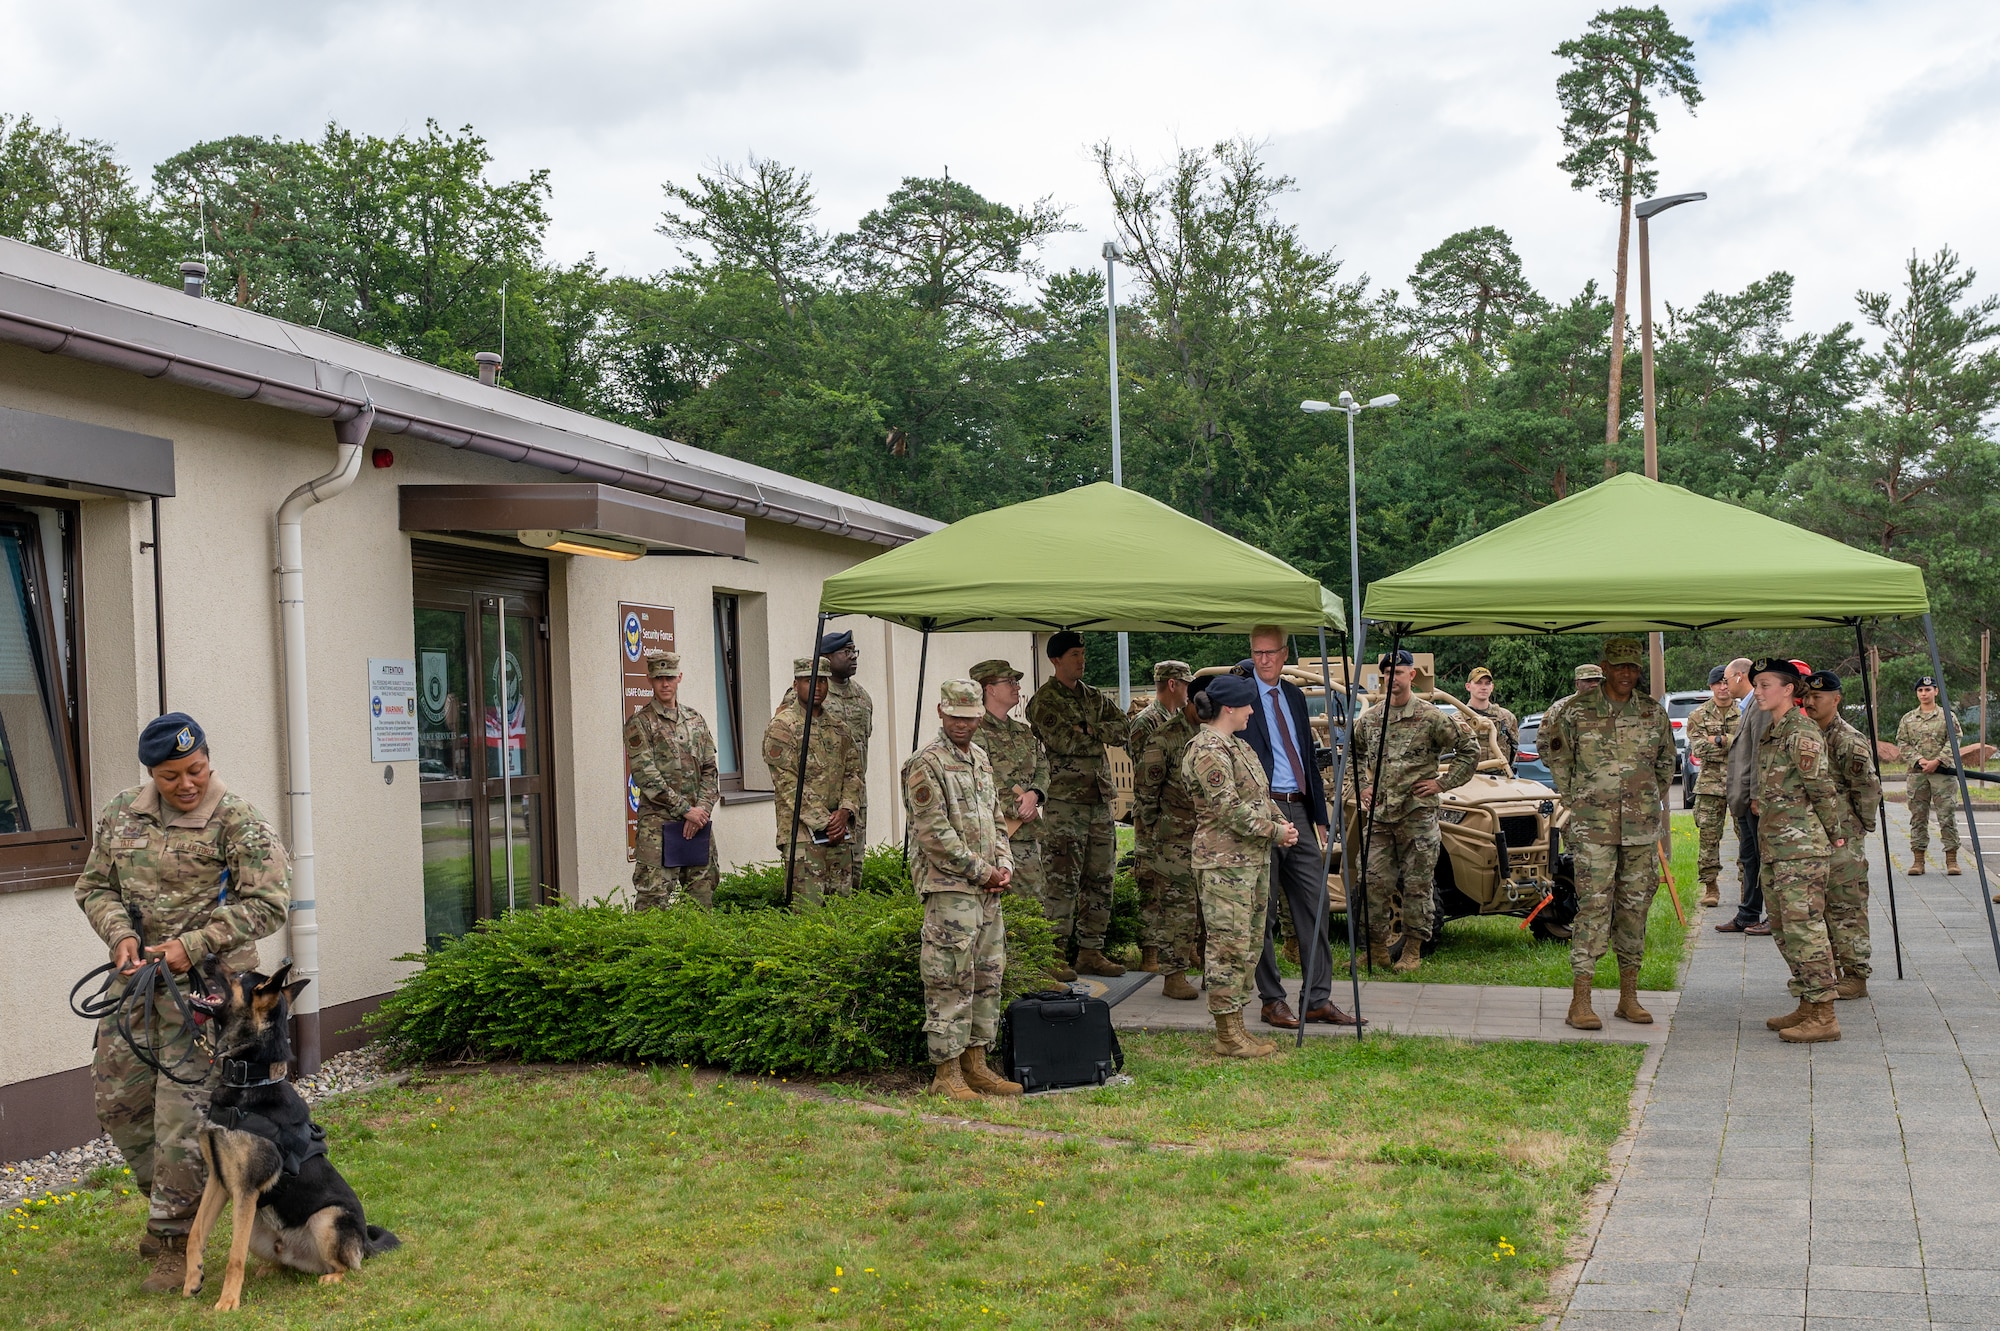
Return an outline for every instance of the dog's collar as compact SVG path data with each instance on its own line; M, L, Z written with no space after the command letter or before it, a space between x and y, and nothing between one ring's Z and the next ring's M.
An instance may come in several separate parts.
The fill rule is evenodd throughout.
M267 1063L252 1063L241 1060L225 1058L220 1060L222 1072L222 1086L234 1089L250 1089L274 1085L286 1081L288 1073L288 1060L283 1060ZM252 1079L255 1072L267 1073L260 1079Z

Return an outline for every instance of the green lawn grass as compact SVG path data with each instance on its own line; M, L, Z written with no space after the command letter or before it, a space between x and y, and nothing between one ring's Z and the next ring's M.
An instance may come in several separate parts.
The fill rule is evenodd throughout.
M1402 976L1379 968L1363 978L1428 983L1507 985L1569 988L1572 974L1567 942L1539 941L1515 917L1501 916L1456 920L1444 927L1438 947L1414 975ZM1665 889L1657 894L1648 921L1645 959L1640 972L1640 988L1652 990L1676 989L1688 933L1677 918ZM1688 918L1693 924L1698 916L1699 885L1696 879L1697 842L1691 814L1673 814L1673 876ZM1614 988L1619 984L1615 957L1608 950L1595 977L1599 986ZM1345 947L1336 947L1336 966L1344 978L1346 967ZM1344 921L1335 921L1335 939L1344 937Z
M1057 1138L975 1131L918 1117L946 1106L875 1083L809 1098L763 1080L623 1068L453 1075L322 1106L336 1159L377 1220L407 1243L335 1288L284 1272L251 1279L233 1325L250 1328L446 1327L1381 1327L1501 1330L1531 1320L1625 1113L1640 1051L1612 1045L1476 1045L1416 1037L1322 1042L1246 1067L1203 1055L1206 1037L1157 1034L1127 1043L1135 1085L1023 1103L949 1107L1063 1132ZM142 1207L113 1184L19 1214L0 1236L0 1324L21 1327L210 1327L226 1235L211 1242L210 1284L196 1303L136 1292ZM862 1094L897 1105L887 1114L852 1102ZM1182 1142L1193 1150L1144 1149L1135 1141Z

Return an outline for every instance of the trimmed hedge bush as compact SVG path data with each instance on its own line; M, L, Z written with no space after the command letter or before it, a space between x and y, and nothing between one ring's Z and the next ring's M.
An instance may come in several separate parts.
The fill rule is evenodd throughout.
M903 879L903 891L832 899L810 915L765 909L705 910L689 905L638 914L604 904L516 912L415 958L423 963L370 1020L401 1060L470 1056L538 1061L654 1061L716 1065L744 1072L834 1073L924 1062L922 986L918 967L922 906ZM1050 927L1036 905L1011 896L1005 902L1008 960L1003 1001L1042 985L1055 960Z

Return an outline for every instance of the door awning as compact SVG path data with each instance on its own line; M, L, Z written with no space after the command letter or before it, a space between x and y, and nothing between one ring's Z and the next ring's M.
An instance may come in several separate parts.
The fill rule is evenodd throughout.
M561 553L634 560L647 554L702 554L742 558L746 552L746 527L741 518L597 483L470 485L407 485L399 487L400 529L407 532L485 536Z

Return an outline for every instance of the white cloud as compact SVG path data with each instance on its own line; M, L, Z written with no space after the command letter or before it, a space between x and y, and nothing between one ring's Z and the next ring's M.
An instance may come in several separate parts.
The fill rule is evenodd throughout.
M1402 287L1417 256L1455 228L1493 222L1514 235L1533 281L1556 298L1609 276L1616 216L1559 173L1554 45L1579 31L1595 6L1534 1L1501 7L1449 0L1424 5L1097 3L811 5L784 0L727 5L508 2L469 7L361 0L313 9L217 2L174 7L114 1L58 7L0 0L10 38L0 50L0 104L112 142L139 169L200 138L232 133L312 135L330 118L369 132L470 123L487 136L505 173L552 169L557 256L594 251L615 270L646 273L671 261L671 246L653 233L661 181L755 151L811 170L833 225L847 226L906 175L943 169L1008 202L1053 194L1085 229L1060 244L1057 262L1090 263L1111 222L1086 147L1103 137L1147 160L1237 134L1261 140L1301 188L1284 206L1308 236L1381 285ZM1893 286L1906 254L1951 244L1990 268L2000 183L1990 168L2000 106L2000 12L1945 0L1737 3L1670 4L1677 25L1695 38L1706 100L1696 116L1665 110L1658 142L1662 189L1708 189L1711 201L1662 219L1654 244L1657 293L1679 304L1785 267L1798 277L1801 318L1818 327L1852 316L1855 288Z

